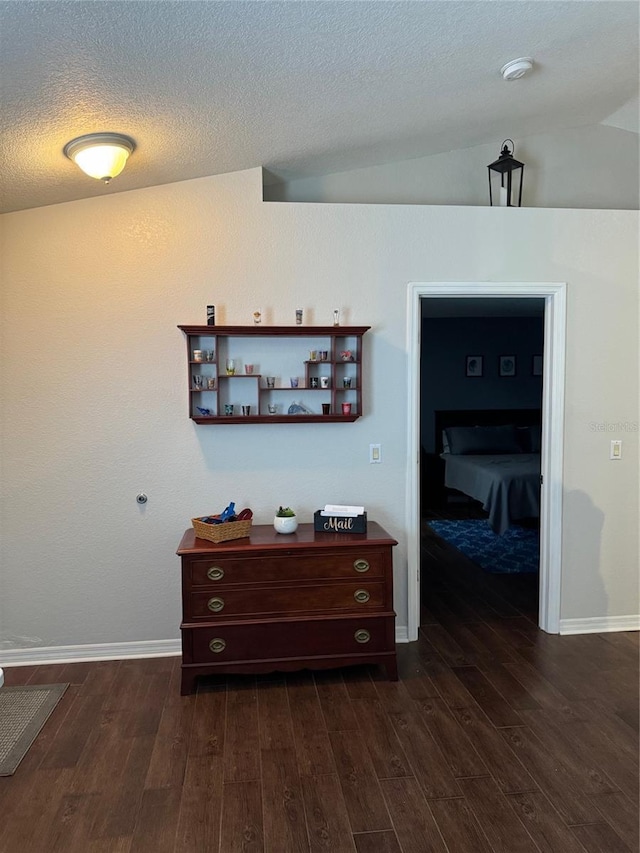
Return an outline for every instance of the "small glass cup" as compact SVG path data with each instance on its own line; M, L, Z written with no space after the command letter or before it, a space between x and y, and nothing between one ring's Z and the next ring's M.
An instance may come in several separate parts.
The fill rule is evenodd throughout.
M254 365L252 364L246 364L245 367L245 372L248 376L249 375L253 374L254 369Z
M202 390L203 388L203 376L199 375L193 375L193 384L195 389L198 390Z
M343 380L343 386L346 390L351 388L351 381L352 383L351 377L344 377Z
M317 359L317 352L316 350L312 350L310 351L309 352L309 361L316 361Z
M213 362L215 359L215 351L213 350L207 350L206 353L206 358L207 362Z
M310 377L309 380L309 387L312 389L317 389L319 386L319 381L318 377Z
M268 411L270 415L276 414L277 412L277 405L273 403L269 403L268 406Z
M236 369L236 363L235 359L231 358L226 358L226 371L227 375L235 375Z
M321 361L327 361L328 359L328 351L324 350L320 350L319 355Z
M242 405L242 415L245 416L249 416L251 413L251 405Z
M299 308L295 310L295 319L296 325L301 325L303 321L303 309Z
M350 403L342 403L342 414L345 415L350 415L352 410L352 404Z
M322 415L326 415L330 414L330 404L328 403L323 403L322 406Z
M296 375L296 377L290 377L290 382L291 388L298 388L299 383L299 379Z
M202 362L203 360L203 351L198 349L197 349L193 351L193 361L196 362Z
M266 384L267 388L271 389L275 388L275 377L271 376L267 376L266 379Z
M225 416L232 416L234 413L234 405L232 404L224 404L224 412Z
M335 326L339 326L340 320L340 313L338 309L337 309L333 311L333 325Z
M210 390L215 390L216 384L216 382L215 377L208 377L207 380L207 389Z
M330 380L329 377L323 376L321 377L320 378L320 387L323 389L328 389Z

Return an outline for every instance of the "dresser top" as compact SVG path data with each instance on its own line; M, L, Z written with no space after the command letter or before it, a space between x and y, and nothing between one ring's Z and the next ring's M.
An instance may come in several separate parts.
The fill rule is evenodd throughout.
M315 532L314 525L310 523L300 524L294 534L278 534L272 525L254 525L251 529L250 536L220 543L216 543L195 537L194 528L186 529L176 553L181 556L190 555L259 550L285 550L334 548L338 546L345 548L360 548L364 545L386 545L393 546L399 544L377 523L369 520L367 533L349 533Z

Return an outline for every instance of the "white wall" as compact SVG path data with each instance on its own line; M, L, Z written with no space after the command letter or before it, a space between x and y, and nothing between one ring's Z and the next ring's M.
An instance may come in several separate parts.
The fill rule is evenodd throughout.
M405 512L407 387L406 294L408 281L565 281L569 284L562 618L626 615L637 611L638 433L594 432L591 422L638 423L638 216L635 212L262 203L260 169L4 215L2 219L2 559L0 619L4 646L46 646L178 638L180 617L179 562L174 550L191 517L223 506L230 500L254 507L257 523L269 523L278 504L291 504L305 518L325 502L366 503L369 513L399 539L395 561L397 622L407 623ZM344 323L371 324L367 342L366 416L353 424L195 426L187 417L185 344L176 324L204 322L206 304L216 303L218 323L247 324L255 307L265 309L269 322L290 323L294 307L303 306L311 323L327 323L338 306ZM607 450L612 437L624 438L624 460L610 463ZM382 443L384 464L368 465L368 443ZM134 495L144 489L149 503L140 509Z
M637 210L640 202L639 177L639 137L637 132L601 125L595 125L515 139L515 157L525 163L524 177L523 206L540 208L619 209ZM502 137L494 144L447 152L432 156L338 173L265 185L264 200L306 202L453 205L487 206L488 202L488 178L487 165L498 159Z

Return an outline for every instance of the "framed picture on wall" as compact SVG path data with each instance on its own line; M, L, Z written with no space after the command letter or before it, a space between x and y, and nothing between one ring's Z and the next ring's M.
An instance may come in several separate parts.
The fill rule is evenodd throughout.
M514 377L516 374L516 359L515 355L501 355L499 358L499 377Z
M542 376L543 362L542 355L534 355L532 358L532 376Z
M466 377L482 377L483 373L483 357L480 355L468 355L466 358Z

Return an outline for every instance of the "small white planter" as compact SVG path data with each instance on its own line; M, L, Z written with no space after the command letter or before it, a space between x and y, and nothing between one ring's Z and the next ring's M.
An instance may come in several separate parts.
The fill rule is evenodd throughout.
M274 528L277 533L286 534L290 534L295 532L298 526L297 516L280 517L276 516L274 519Z

